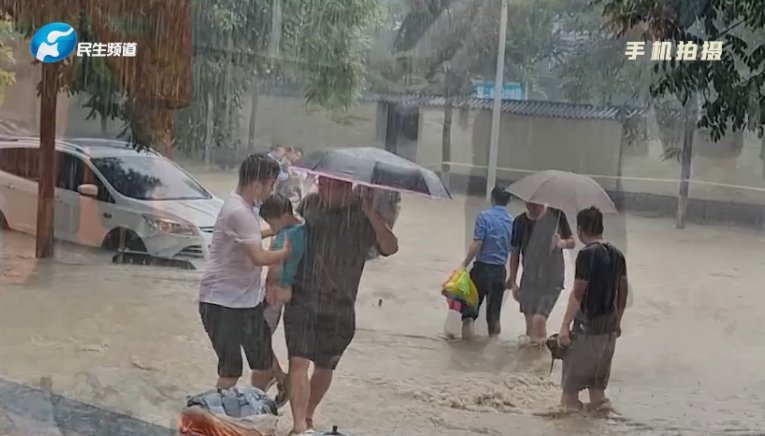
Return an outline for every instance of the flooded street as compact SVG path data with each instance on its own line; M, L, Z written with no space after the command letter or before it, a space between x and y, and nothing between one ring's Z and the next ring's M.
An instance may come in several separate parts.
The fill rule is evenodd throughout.
M411 434L467 435L667 434L746 434L765 427L762 368L763 350L758 345L765 332L762 321L765 233L746 229L693 225L679 232L671 220L631 216L626 219L629 248L626 253L633 294L616 352L609 393L621 417L605 420L572 417L551 420L533 416L558 402L559 361L550 377L548 352L518 349L516 337L522 333L522 318L511 299L502 310L503 333L498 340L464 344L442 339L446 308L438 286L464 256L466 208L481 207L481 199L458 197L448 202L406 196L396 231L402 244L398 255L368 263L357 303L358 332L341 365L316 422L323 427L337 425L354 435ZM198 317L196 299L201 272L112 265L108 254L70 246L58 246L56 261L36 262L32 238L9 232L0 233L0 332L3 341L0 378L35 387L50 382L55 393L171 428L186 396L209 388L215 380L215 359ZM198 179L218 195L224 195L235 183L229 174L201 174ZM548 327L556 331L562 317L567 293L559 300ZM287 356L281 330L275 340L278 355ZM291 420L287 414L279 425L286 431ZM570 264L566 283L572 282Z

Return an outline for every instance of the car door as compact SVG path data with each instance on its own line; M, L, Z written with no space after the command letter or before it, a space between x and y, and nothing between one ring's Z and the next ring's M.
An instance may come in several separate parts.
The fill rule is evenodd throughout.
M111 222L114 205L114 199L99 177L95 175L87 163L81 157L65 152L58 152L58 165L55 220L56 224L56 234L58 238L82 245L97 247L101 245L106 235L112 227ZM96 186L98 192L95 198L79 193L79 187L87 184Z
M13 147L0 150L0 206L8 224L11 229L30 234L34 234L36 230L37 206L37 182L39 178L38 167L38 154L36 148Z

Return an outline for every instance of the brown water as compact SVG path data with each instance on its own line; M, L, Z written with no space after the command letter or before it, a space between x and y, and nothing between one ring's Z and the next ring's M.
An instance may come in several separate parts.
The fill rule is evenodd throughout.
M547 354L518 348L516 339L523 326L516 307L510 302L503 311L503 335L497 340L466 344L442 339L446 307L439 293L439 285L464 254L466 207L477 208L481 200L460 198L441 202L411 197L405 199L397 230L402 245L399 255L368 264L357 305L359 330L338 371L335 382L316 420L322 425L337 424L356 435L577 434L744 434L765 428L762 365L765 353L759 345L764 334L765 232L708 226L675 230L671 220L627 217L629 273L635 291L616 354L609 393L620 415L607 419L576 417L549 419L533 416L556 403L559 364L550 378ZM213 354L199 322L195 300L200 273L145 267L113 266L104 253L68 246L59 247L56 261L35 262L31 238L13 233L0 233L0 338L0 377L36 386L42 377L50 377L57 393L164 425L172 425L185 396L206 389L216 378ZM233 178L219 174L199 176L218 194L226 194ZM564 309L561 300L552 315L550 328L557 329ZM283 341L277 339L277 353L284 355ZM281 426L290 425L287 412Z

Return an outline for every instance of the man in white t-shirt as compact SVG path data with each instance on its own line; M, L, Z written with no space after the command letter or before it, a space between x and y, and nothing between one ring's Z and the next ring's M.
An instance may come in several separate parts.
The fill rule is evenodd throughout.
M210 249L210 258L201 282L199 294L199 309L203 324L218 358L218 377L217 388L224 389L235 386L243 371L242 348L251 370L251 384L265 391L271 379L272 357L271 335L263 316L263 295L261 283L262 267L281 263L290 254L288 245L277 251L268 251L263 248L260 220L254 208L270 195L280 171L279 165L266 154L253 154L242 163L239 172L239 183L236 191L226 198L216 221Z

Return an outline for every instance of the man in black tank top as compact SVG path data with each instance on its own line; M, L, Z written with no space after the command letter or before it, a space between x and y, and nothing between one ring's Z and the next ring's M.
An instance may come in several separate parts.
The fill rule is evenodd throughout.
M596 207L581 210L577 216L578 237L586 245L577 255L574 287L570 295L566 312L559 334L560 345L568 348L563 360L562 387L563 391L561 399L562 406L578 408L583 406L578 398L579 392L588 389L590 398L590 405L595 408L607 406L608 401L604 393L609 380L616 339L621 333L621 320L626 306L628 289L626 261L621 251L603 240L603 215Z

